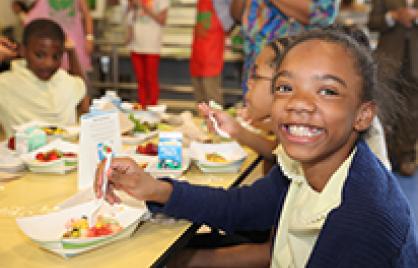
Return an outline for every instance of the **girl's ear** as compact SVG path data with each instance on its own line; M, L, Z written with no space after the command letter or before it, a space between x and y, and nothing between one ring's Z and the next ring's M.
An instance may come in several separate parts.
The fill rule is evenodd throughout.
M367 130L371 124L374 117L375 117L376 113L376 105L373 101L369 101L361 104L358 110L356 118L354 125L354 129L359 132L361 132Z

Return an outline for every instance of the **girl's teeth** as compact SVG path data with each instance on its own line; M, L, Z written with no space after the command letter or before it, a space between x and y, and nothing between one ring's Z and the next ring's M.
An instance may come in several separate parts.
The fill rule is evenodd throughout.
M309 127L298 125L290 125L289 127L288 125L288 130L291 135L303 137L312 137L320 134L321 132L321 130L317 128Z

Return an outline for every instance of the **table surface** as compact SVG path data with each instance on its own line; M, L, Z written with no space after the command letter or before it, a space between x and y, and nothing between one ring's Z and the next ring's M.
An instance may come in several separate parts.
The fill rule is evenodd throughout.
M184 220L169 222L146 222L141 227L131 238L116 242L69 259L65 259L41 248L21 232L15 221L16 217L46 213L55 209L56 205L75 194L77 190L77 174L75 172L65 175L39 174L27 173L22 178L0 185L0 266L5 267L98 267L152 267L157 263L161 264L161 257L174 250L173 245L179 241L192 224ZM238 178L239 174L212 174L200 172L193 163L184 176L189 183L228 188ZM246 149L249 154L240 171L242 172L256 162L257 156L254 152ZM247 178L256 176L253 171Z

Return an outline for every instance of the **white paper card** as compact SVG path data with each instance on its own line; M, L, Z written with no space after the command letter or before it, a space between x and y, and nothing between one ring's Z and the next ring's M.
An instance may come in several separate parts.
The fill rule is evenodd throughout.
M83 115L81 118L80 137L80 147L78 171L78 189L81 190L92 186L94 181L95 173L98 162L99 164L98 148L99 144L105 144L111 147L113 152L117 154L121 152L121 141L119 117L117 112L112 112L100 112Z

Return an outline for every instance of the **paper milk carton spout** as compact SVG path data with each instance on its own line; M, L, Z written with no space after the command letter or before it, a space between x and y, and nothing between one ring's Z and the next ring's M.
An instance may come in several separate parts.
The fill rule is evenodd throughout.
M182 133L178 132L161 132L159 136L158 155L158 169L181 169L182 165Z

